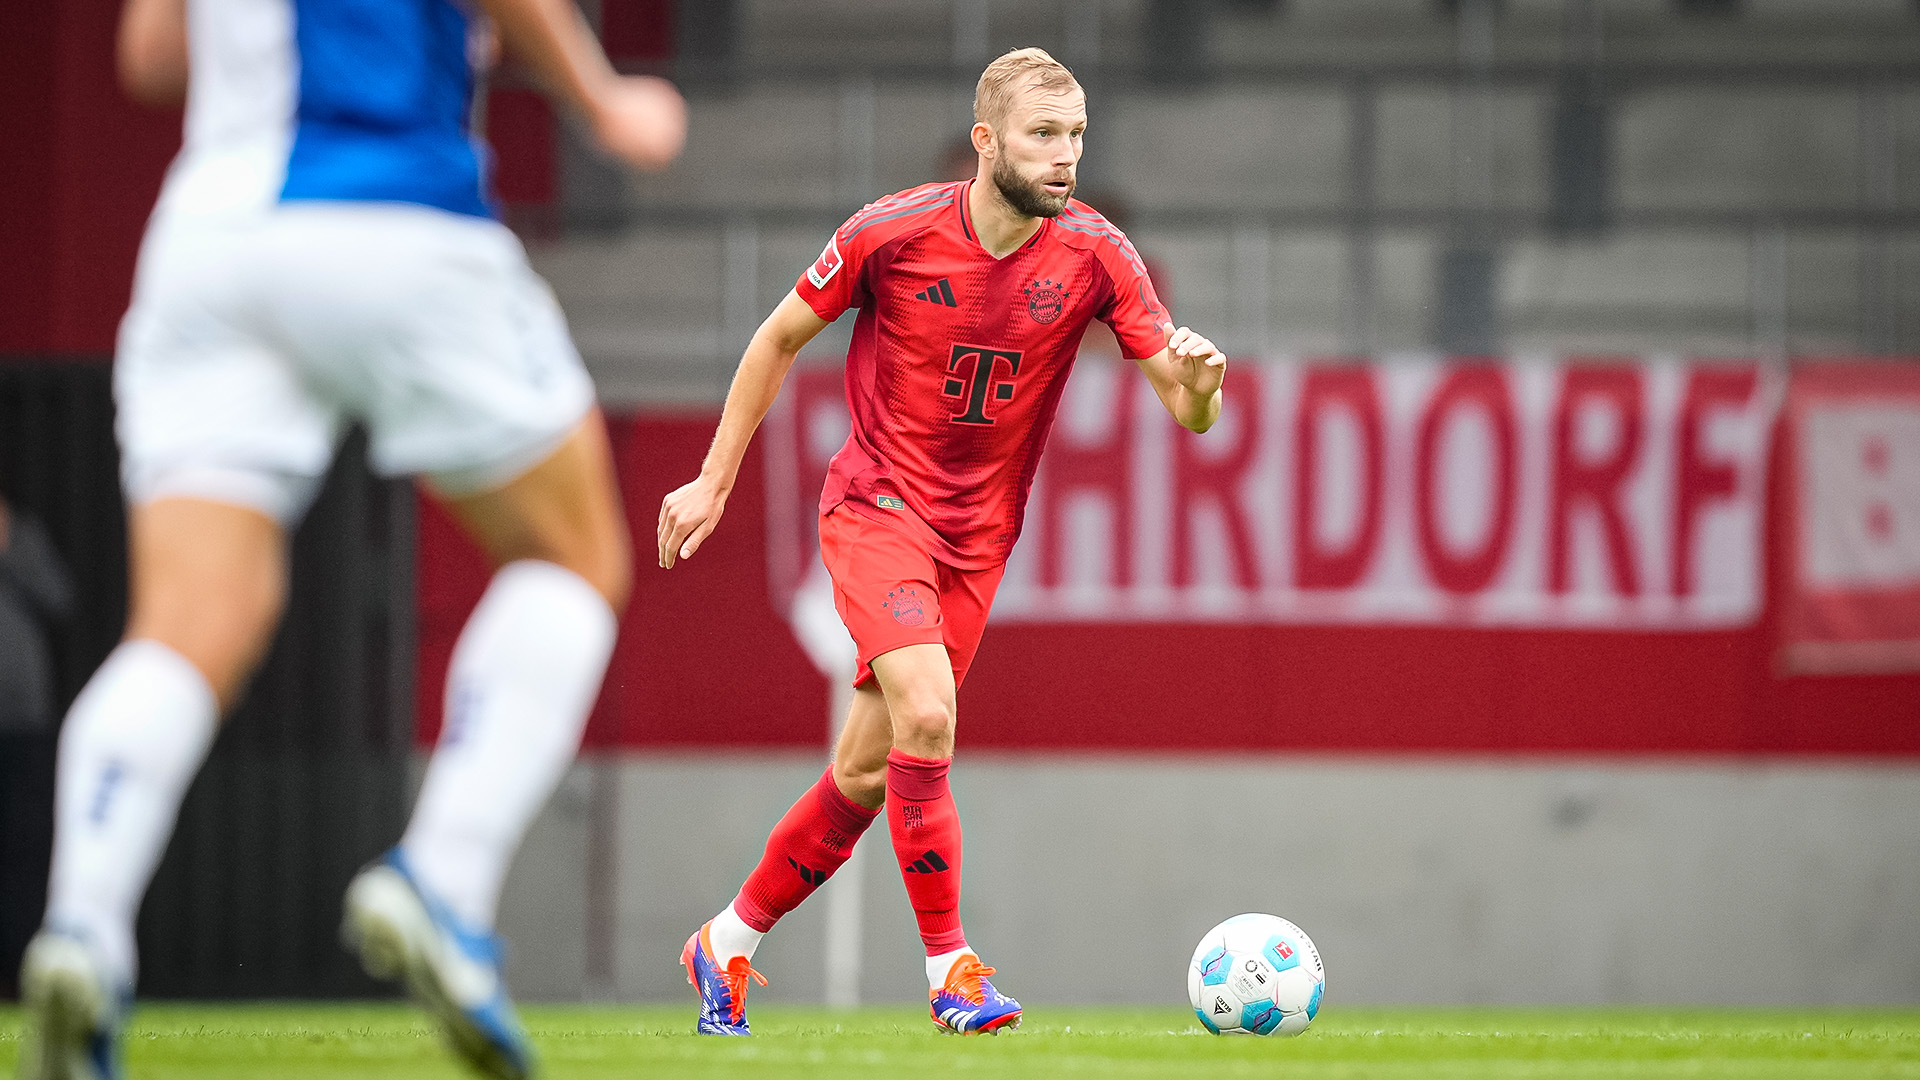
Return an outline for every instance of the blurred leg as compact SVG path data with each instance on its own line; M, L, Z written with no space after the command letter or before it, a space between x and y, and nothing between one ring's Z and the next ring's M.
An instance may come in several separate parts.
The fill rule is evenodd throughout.
M277 520L255 509L203 499L163 498L132 509L129 526L130 566L130 609L126 641L154 641L179 654L199 671L211 687L223 711L234 705L265 651L285 604L287 571L284 529Z
M557 564L589 583L615 612L623 612L631 589L632 569L628 529L614 472L603 417L596 409L550 457L519 477L493 491L443 498L447 506L498 568L518 560L537 560Z
M275 520L254 510L200 499L166 498L134 508L130 521L132 606L126 638L96 673L75 702L62 731L58 764L54 843L46 924L90 940L117 977L130 982L134 974L133 920L171 832L181 800L211 745L220 711L237 697L265 648L284 601L284 532Z
M596 412L550 458L497 490L448 499L448 504L500 569L457 643L449 673L445 724L402 846L421 882L472 928L491 928L506 870L526 829L571 763L601 683L630 586L630 556L604 428Z

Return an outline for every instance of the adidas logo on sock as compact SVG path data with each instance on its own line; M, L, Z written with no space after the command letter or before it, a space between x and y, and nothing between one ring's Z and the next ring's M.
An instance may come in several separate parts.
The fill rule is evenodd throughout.
M915 298L948 307L957 307L957 303L948 280L943 277L935 284L915 294Z
M787 860L796 870L804 882L814 886L820 886L829 876L827 871L808 867L799 863L791 856L787 856Z
M940 856L936 851L928 850L911 864L903 868L903 872L927 874L947 871L950 867Z

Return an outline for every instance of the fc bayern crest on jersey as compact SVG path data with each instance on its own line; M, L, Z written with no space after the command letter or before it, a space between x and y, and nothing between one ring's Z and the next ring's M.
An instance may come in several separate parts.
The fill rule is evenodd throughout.
M1049 279L1038 279L1024 289L1028 302L1030 316L1038 323L1045 325L1055 322L1062 313L1069 295L1060 284Z

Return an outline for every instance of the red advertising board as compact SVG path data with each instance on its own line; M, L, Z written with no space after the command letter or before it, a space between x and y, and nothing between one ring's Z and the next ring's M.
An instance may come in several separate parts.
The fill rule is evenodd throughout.
M999 623L1167 623L1407 625L1623 629L1707 629L1751 625L1760 615L1766 447L1778 394L1772 378L1751 363L1681 363L1601 358L1552 362L1235 363L1225 411L1213 430L1201 437L1177 428L1130 365L1083 363L1071 378L992 617ZM837 369L800 370L768 425L770 544L776 598L790 591L816 559L809 529L826 463L846 433Z
M1920 675L1798 676L1776 669L1783 588L1782 449L1771 438L1784 379L1755 364L1597 359L1559 362L1235 363L1226 418L1201 439L1172 430L1130 368L1085 366L1064 403L999 605L961 697L961 751L1438 753L1485 755L1920 755ZM718 412L615 418L616 449L640 561L636 594L589 740L599 748L825 748L827 687L791 631L795 597L818 563L812 540L821 470L847 432L838 370L801 367L755 442L724 522L696 557L667 572L652 566L653 527L662 495L695 475ZM443 517L429 513L422 532L422 739L435 735L446 654L486 575Z
M1791 569L1783 623L1783 662L1790 670L1806 672L1920 671L1920 365L1880 363L1866 364L1831 363L1801 367L1791 381L1786 414L1789 477L1786 488L1792 532L1783 552Z

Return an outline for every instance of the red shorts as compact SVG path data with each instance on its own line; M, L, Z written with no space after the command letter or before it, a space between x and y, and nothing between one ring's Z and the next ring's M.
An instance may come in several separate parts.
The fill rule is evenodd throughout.
M822 557L833 583L836 608L857 645L858 665L854 686L862 685L872 678L871 660L881 654L910 645L936 643L946 646L957 687L963 680L977 649L1005 565L967 571L940 563L924 550L924 545L902 531L862 516L843 502L822 517L819 530Z

